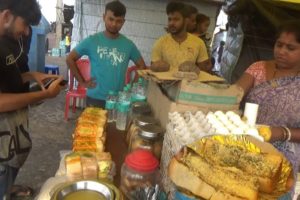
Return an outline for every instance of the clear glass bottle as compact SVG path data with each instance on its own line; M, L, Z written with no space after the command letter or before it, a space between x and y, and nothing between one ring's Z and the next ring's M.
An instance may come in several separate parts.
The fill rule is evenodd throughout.
M132 139L129 146L129 152L131 152L138 149L142 149L147 150L151 152L155 155L158 160L160 160L162 148L163 140L164 129L161 127L157 125L153 124L149 124L144 126L139 127L139 130L137 134L133 135L132 134Z
M152 153L146 150L139 149L127 155L121 169L121 185L120 187L122 191L127 197L129 199L137 199L136 194L147 187L151 187L154 188L156 184L160 185L160 177L158 168L159 164L158 160L155 157Z

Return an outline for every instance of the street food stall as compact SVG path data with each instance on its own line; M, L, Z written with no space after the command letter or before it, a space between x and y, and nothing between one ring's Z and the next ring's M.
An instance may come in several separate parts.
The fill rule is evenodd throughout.
M242 99L243 93L238 87L224 84L221 78L201 72L198 80L164 80L169 74L164 74L163 78L149 71L145 70L140 72L140 76L144 77L147 101L136 101L131 104L125 131L119 130L114 121L107 123L107 116L108 110L90 107L86 108L77 120L76 128L73 133L73 149L62 154L60 166L55 176L45 183L37 199L87 199L122 199L210 199L214 200L227 199L233 200L248 199L275 199L289 191L294 183L291 165L288 160L268 142L271 133L269 127L263 125L257 126L252 118L256 116L257 107L249 104L251 111L242 116L239 106ZM171 81L176 90L175 96L165 91L162 85Z

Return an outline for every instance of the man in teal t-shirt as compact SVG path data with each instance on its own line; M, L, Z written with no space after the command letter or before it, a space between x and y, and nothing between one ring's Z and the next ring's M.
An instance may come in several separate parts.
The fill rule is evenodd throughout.
M139 51L134 43L119 32L125 21L126 8L120 1L112 1L106 5L103 19L106 28L104 32L97 33L86 38L73 49L67 58L67 63L71 71L80 84L88 88L87 95L87 105L92 106L105 107L105 100L109 90L118 91L122 90L125 82L125 76L129 61L132 60L136 66L142 69L145 67L144 61ZM91 80L84 80L79 71L76 62L82 55L88 55L91 65Z

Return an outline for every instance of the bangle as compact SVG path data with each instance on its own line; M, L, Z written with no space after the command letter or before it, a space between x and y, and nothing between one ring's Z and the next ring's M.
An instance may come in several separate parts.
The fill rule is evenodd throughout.
M287 137L286 136L285 141L290 141L291 139L291 133L290 129L285 126L281 127L285 130Z
M286 129L286 127L280 126L281 130L282 128L283 137L282 141L286 141L288 138L288 133Z

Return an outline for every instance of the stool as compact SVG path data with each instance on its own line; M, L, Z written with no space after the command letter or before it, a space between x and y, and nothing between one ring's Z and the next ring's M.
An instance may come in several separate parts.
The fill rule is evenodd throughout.
M44 69L46 74L50 73L49 72L49 71L53 74L59 75L59 66L55 65L45 65L45 69Z

